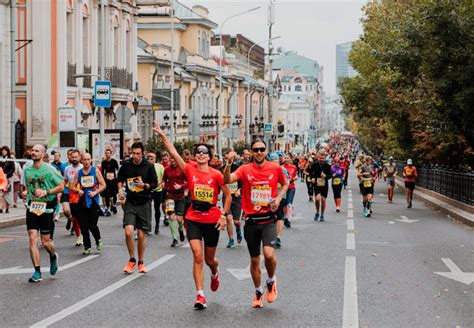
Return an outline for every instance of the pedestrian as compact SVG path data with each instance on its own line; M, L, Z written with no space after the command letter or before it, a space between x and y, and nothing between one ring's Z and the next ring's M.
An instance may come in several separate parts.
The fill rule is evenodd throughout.
M68 220L66 226L66 230L68 230L72 227L71 235L74 232L76 236L75 246L80 247L83 243L83 238L80 231L80 227L78 219L79 214L78 210L79 194L73 190L70 190L78 171L83 168L80 162L80 152L76 149L72 149L68 151L68 156L70 164L65 168L64 173L65 187L60 200L62 205L64 215Z
M20 188L20 182L22 174L22 168L19 162L15 161L14 163L15 167L15 171L13 177L12 176L13 186L13 208L17 208L18 204ZM11 159L16 159L16 154L12 150L11 155Z
M61 192L64 187L64 183L63 179L51 165L44 163L43 159L46 152L45 146L40 145L34 145L31 153L34 164L25 168L24 175L24 190L22 193L23 198L26 199L27 208L26 215L26 222L29 238L29 246L31 259L35 270L29 282L38 282L42 280L40 253L37 244L39 230L42 244L50 256L50 274L54 276L58 270L58 256L52 243L50 236L57 199L55 195Z
M288 154L284 156L284 162L283 167L287 170L290 181L289 187L286 195L287 203L284 213L285 213L285 217L283 220L284 225L289 228L291 228L291 224L290 219L292 216L294 210L293 205L294 200L296 192L295 182L298 178L298 168L294 163L298 164L298 160L295 155L295 160L292 160L291 156Z
M130 159L124 162L118 172L118 197L124 205L124 209L123 226L125 230L125 236L129 259L123 271L128 274L132 273L133 269L137 264L135 256L134 229L137 228L137 233L138 241L137 245L138 257L138 273L144 273L149 272L144 263L144 258L146 246L146 233L151 232L151 191L157 187L157 179L155 170L153 165L144 158L144 145L140 142L134 142L131 148L132 151Z
M151 197L152 197L155 215L155 225L154 234L157 235L159 234L159 227L161 215L161 207L163 191L163 184L164 166L157 162L157 158L156 153L152 152L148 152L147 157L148 161L154 166L157 178L157 186L151 193Z
M277 236L275 244L275 248L280 249L282 244L283 220L285 216L285 211L287 204L287 194L285 194L280 202L279 206L276 212L276 220ZM270 162L280 165L280 161L279 157L277 153L273 153L268 156ZM280 166L283 171L285 176L289 184L290 182L288 173L284 166ZM278 183L278 192L279 194L282 186Z
M333 164L331 167L332 183L332 187L335 204L336 208L336 212L340 212L341 202L342 202L341 195L342 188L345 175L345 171L341 165L340 160L340 159L336 157L333 162Z
M387 185L387 202L389 203L393 203L393 199L395 183L395 176L397 173L397 168L393 161L393 157L391 156L390 155L388 162L383 165L383 173L384 181L386 181Z
M90 153L84 153L82 156L82 163L83 167L78 172L71 187L71 190L79 194L78 211L78 219L83 239L84 250L82 254L87 255L92 253L90 234L91 232L96 242L97 251L101 251L103 248L103 244L98 226L98 220L101 213L99 202L99 195L106 187L106 183L100 171L96 167L92 166L92 159Z
M224 180L227 184L242 181L242 206L245 218L244 235L250 255L250 269L255 289L255 295L251 306L260 309L263 305L263 290L261 286L260 253L263 246L264 261L268 276L266 283L266 300L270 303L274 302L278 297L276 271L277 262L275 252L275 245L277 236L276 221L276 212L284 196L287 192L289 184L280 166L266 161L267 151L267 145L262 139L256 139L251 146L253 162L239 167L234 173L230 172L232 162L227 162L224 174ZM278 193L278 182L282 187Z
M403 175L405 186L405 191L407 204L407 208L412 208L413 192L415 188L415 184L418 177L418 173L416 168L413 164L412 158L407 160L407 164L404 168L403 171Z
M13 190L14 178L13 178L15 171L15 165L11 157L11 152L8 146L3 146L1 149L1 153L0 166L3 170L4 174L6 175L8 182L7 186L2 193L0 201L0 213L3 213L3 207L5 207L5 213L9 213L9 208L14 205L13 194Z
M318 221L324 222L325 220L326 199L327 199L329 187L328 182L331 177L331 166L326 162L326 153L320 153L318 156L318 161L315 162L311 170L311 175L312 181L315 185L315 199L316 213L314 217L314 221Z
M358 173L357 175L361 183L361 191L363 199L363 213L364 217L370 217L372 213L372 205L374 190L374 181L377 174L376 170L372 164L372 160L371 160L370 156L365 156L365 163L359 167Z
M155 121L154 131L159 136L179 167L186 175L192 199L192 204L185 216L187 231L187 236L193 255L193 274L197 295L194 305L194 310L201 310L207 307L206 299L204 293L204 283L203 262L205 261L211 272L211 282L210 287L213 292L217 291L220 284L219 263L216 257L216 252L220 231L225 229L231 201L229 189L224 184L223 176L221 172L210 167L209 162L213 157L209 146L204 144L198 144L194 150L195 158L198 164L197 168L184 162L172 144L161 129L159 122ZM226 200L223 207L223 213L217 205L219 191L222 191Z
M112 150L109 148L105 150L105 157L101 164L101 171L102 175L105 179L106 187L101 194L105 208L104 212L105 216L110 216L117 213L117 206L116 208L118 190L117 175L119 169L119 165L116 159L112 158Z
M311 155L308 159L308 160L304 169L305 180L307 188L307 190L309 198L308 202L313 202L315 189L312 180L311 176L310 171L314 163L314 159Z

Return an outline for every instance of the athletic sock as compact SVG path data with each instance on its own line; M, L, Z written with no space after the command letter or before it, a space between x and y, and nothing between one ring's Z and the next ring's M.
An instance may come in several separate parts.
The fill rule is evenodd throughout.
M55 253L52 257L50 254L50 260L52 261L56 259L56 255Z
M178 227L179 231L183 231L184 226L184 222L182 221L180 222L178 222Z
M268 277L266 281L267 284L275 281L276 280L275 276L271 277L272 278Z
M138 263L138 265L142 264L145 262L141 260L139 260Z
M257 287L259 288L255 288L256 292L260 292L258 293L263 294L263 290L262 287Z
M36 272L41 272L41 267L39 266L35 266L34 268Z
M204 297L204 291L203 290L199 290L198 289L197 294Z
M169 225L171 232L171 233L173 240L177 239L178 224L176 220L170 220Z
M212 274L212 273L211 271L211 276L213 279L217 277L219 274L219 270L218 268L216 274Z
M136 259L133 257L129 259L129 262L136 262Z

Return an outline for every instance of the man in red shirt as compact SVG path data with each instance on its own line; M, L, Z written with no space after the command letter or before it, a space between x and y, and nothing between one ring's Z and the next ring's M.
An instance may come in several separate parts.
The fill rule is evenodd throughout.
M253 162L239 167L235 172L231 174L231 161L227 162L224 174L224 183L229 184L240 181L242 185L242 206L245 217L244 235L251 258L250 269L256 292L252 307L259 308L263 307L263 290L261 286L260 255L262 244L268 278L266 284L266 299L270 304L277 299L277 290L275 273L276 269L275 245L277 236L276 221L276 212L283 197L288 189L288 182L280 166L266 161L267 147L264 141L258 139L251 144ZM278 193L278 182L282 187Z
M296 190L295 186L295 182L298 178L298 170L296 166L292 162L290 155L284 155L284 163L283 167L287 170L290 181L287 194L287 205L285 209L285 217L283 220L285 226L289 228L291 227L290 218L292 216L293 208L293 203L295 195Z
M161 203L162 210L164 214L163 219L163 224L166 226L170 225L169 224L169 220L167 216L166 209L166 197L167 192L166 188L163 188L162 199L162 205ZM162 151L161 154L160 164L164 167L164 169L168 168L170 165L170 154L166 151Z
M417 170L415 166L413 166L413 162L410 158L407 161L407 166L404 167L403 172L403 176L405 183L405 189L407 205L407 208L412 208L413 190L415 189L415 185L418 174Z

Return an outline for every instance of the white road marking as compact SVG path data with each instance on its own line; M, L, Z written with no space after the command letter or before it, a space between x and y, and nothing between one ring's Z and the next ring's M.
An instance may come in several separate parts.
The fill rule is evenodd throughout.
M353 208L353 204L351 201L348 205L348 209L352 210Z
M354 215L353 210L348 210L347 217L349 218L353 218Z
M412 220L405 216L401 216L402 219L397 219L395 220L401 222L406 223L410 223L408 224L420 221L418 220Z
M187 242L181 245L183 246L180 247L185 248L190 248L190 246L189 242Z
M100 255L90 255L79 260L69 263L65 265L61 265L61 258L59 258L59 266L58 271L63 271L93 259L99 256ZM31 268L15 267L10 267L12 268L0 269L0 275L19 274L24 274L29 273L30 275L33 271L33 269ZM41 271L46 272L50 270L50 268L48 267L41 267Z
M250 263L246 268L242 269L236 269L228 268L227 271L233 275L238 281L249 279L251 278L250 267ZM260 266L263 261L265 257L261 256L260 261ZM266 273L266 269L264 267L262 270L262 273Z
M354 230L354 220L352 219L348 220L347 221L347 229L350 230Z
M345 270L344 296L343 311L343 328L359 328L358 307L357 282L356 273L356 258L351 256L346 257Z
M443 258L441 259L451 272L436 272L434 273L445 277L462 283L468 285L472 284L474 281L474 272L464 272L449 258Z
M389 221L389 224L395 224L395 222L393 221Z
M138 273L134 273L101 290L69 307L43 320L38 322L30 327L47 327L73 314L95 302L118 289L135 280L143 276L143 274ZM148 266L149 272L162 264L163 264L175 256L176 255L166 255L155 261Z
M347 233L346 244L346 248L349 250L355 250L355 237L354 233Z

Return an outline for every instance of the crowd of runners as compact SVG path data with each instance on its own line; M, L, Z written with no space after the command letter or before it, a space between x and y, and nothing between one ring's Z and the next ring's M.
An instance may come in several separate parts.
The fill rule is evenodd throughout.
M258 308L263 306L264 296L268 303L274 302L278 295L276 274L277 262L275 250L283 246L283 226L291 229L297 180L306 185L308 201L315 204L314 221L326 221L341 211L342 191L348 186L351 163L357 172L353 177L358 178L364 217L370 217L373 212L374 184L383 179L387 185L387 203L393 203L397 167L391 156L386 162L379 162L360 151L357 140L351 135L334 134L313 152L297 155L280 151L270 153L265 141L258 139L239 155L232 149L224 149L222 162L213 152L213 147L201 143L179 154L158 124L154 124L153 130L162 141L166 149L160 153L146 152L143 143L137 142L131 146L130 157L119 164L112 156L111 150L107 149L100 166L94 167L90 153L72 149L68 151L66 161L62 162L60 153L53 152L54 159L50 164L44 145L35 145L31 150L31 162L19 167L19 196L24 200L30 251L34 272L29 281L38 282L42 280L39 246L44 247L50 258L50 274L55 275L58 269L59 257L53 241L55 226L61 212L67 219L66 230L76 236L75 245L82 248L85 255L93 253L91 234L97 252L102 252L104 244L99 227L99 217L117 215L119 205L123 210L123 226L128 259L123 270L128 275L136 270L145 274L148 270L145 264L146 236L153 233L159 236L161 223L169 227L171 235L171 247L176 247L188 240L193 256L193 276L197 295L193 308L200 310L207 307L204 291L204 263L210 268L210 291L217 291L220 283L219 262L216 255L220 231L226 231L228 249L245 241L249 254L250 270L255 289L251 306ZM14 191L15 162L6 159L10 155L5 146L2 150L5 160L0 163L0 192L6 211L13 202L8 194ZM418 173L409 159L401 174L405 182L407 207L412 207L413 191ZM335 213L327 213L326 208L330 188L335 205ZM262 288L260 256L263 255L267 276Z

